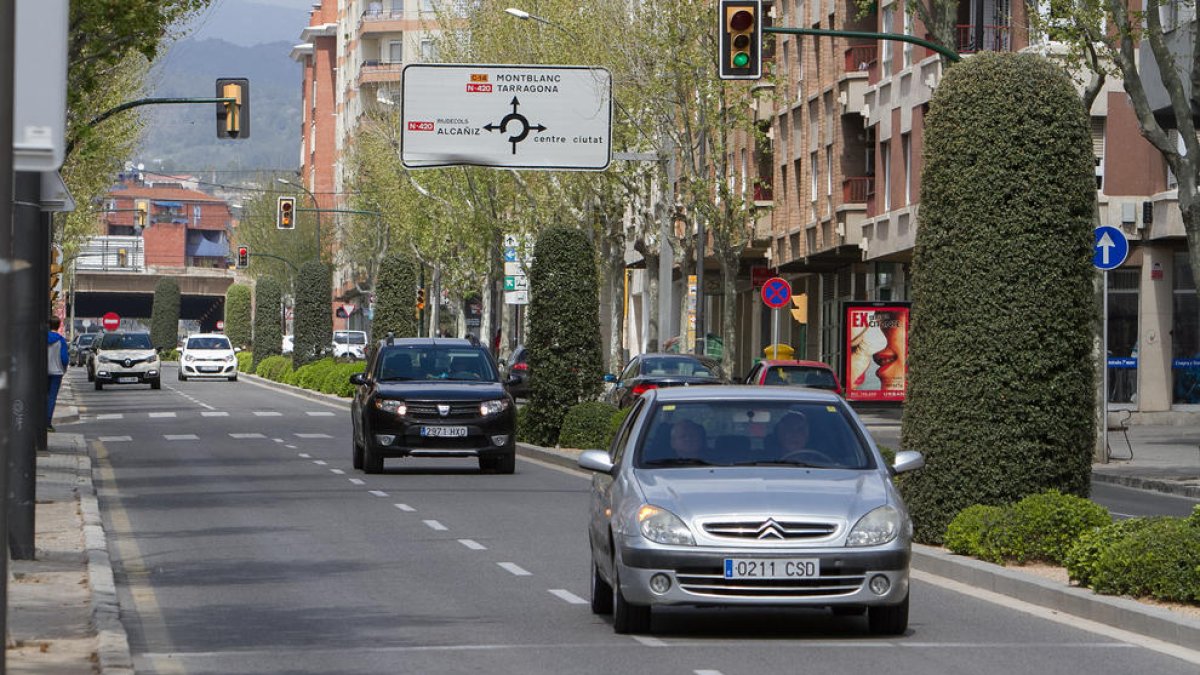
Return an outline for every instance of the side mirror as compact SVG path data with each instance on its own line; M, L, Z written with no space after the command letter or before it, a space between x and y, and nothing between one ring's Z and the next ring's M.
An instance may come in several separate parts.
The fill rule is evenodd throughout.
M603 377L603 381L607 383L613 383L617 382L617 378L614 374L610 373L605 373Z
M922 468L925 463L923 455L919 452L913 451L902 451L897 453L892 468L892 473L897 474L904 473Z
M603 450L594 449L582 451L578 459L578 464L581 468L600 473L612 474L614 466L607 452Z
M364 373L356 373L351 375L349 379L350 383L354 385L359 386L367 384L367 380Z

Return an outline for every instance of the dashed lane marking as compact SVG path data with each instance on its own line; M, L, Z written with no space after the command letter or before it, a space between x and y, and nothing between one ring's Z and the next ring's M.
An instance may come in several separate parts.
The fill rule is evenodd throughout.
M409 505L401 503L397 503L393 505L402 511L407 512L415 512L416 509Z
M277 417L282 416L282 412L272 411L254 411L253 414L258 417Z
M265 435L258 433L230 433L229 436L235 439L266 439Z
M119 420L124 418L124 413L111 413L109 414L99 414L95 416L95 420Z
M151 418L173 418L177 417L176 412L151 412L147 414Z
M201 413L202 417L228 417L229 413L225 411L202 411Z
M184 441L199 440L198 436L194 434L167 434L163 437L169 441Z
M386 497L389 495L386 492L377 490L372 490L368 493L377 497Z
M297 433L293 434L299 438L306 439L331 439L332 436L322 433Z
M531 573L512 562L497 562L498 566L516 576L531 576Z
M125 435L123 436L102 436L97 439L101 442L128 442L132 440L131 436Z
M335 416L336 413L328 411L307 411L306 415L314 417L330 417Z
M366 484L364 483L366 482L361 479L355 478L350 478L349 480L352 484L360 486Z
M297 446L289 444L286 444L285 447L289 449L296 449L297 447Z
M486 546L483 545L473 540L469 539L460 539L459 542L467 548L473 550L486 550Z
M448 528L436 520L425 520L424 523L426 525L430 528L436 531L446 531Z
M323 466L327 465L327 462L323 460L313 460L313 463L317 465Z
M664 647L668 645L664 640L657 638L645 636L633 636L633 639L645 646L652 647Z
M345 473L344 470L340 469L330 469L331 472L338 475L342 475Z
M280 438L274 438L273 441L277 443L284 443L284 439Z
M588 604L588 601L564 589L548 589L548 592L571 604L581 605L584 604Z
M307 453L299 453L298 456L306 459L311 458L311 455Z

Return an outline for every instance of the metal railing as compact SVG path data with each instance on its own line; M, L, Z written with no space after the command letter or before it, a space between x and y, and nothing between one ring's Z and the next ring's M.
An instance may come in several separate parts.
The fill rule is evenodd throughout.
M870 176L862 177L849 177L843 180L843 203L866 204L874 191L874 178Z
M1010 26L1006 25L983 25L982 43L977 44L978 33L977 26L969 24L956 25L956 34L957 52L962 53L973 53L981 51L1011 51Z
M845 72L867 72L875 63L877 59L878 49L878 45L872 44L868 45L855 45L846 49L845 54Z
M110 236L91 237L81 248L75 260L75 269L81 271L103 271L140 272L145 270L144 250L145 246L141 236Z

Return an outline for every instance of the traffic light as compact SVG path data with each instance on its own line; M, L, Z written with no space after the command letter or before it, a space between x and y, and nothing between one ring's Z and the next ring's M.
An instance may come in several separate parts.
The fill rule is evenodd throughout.
M244 268L248 267L250 254L249 250L247 246L239 246L237 250L237 268Z
M791 296L793 307L791 314L794 320L801 324L808 324L808 299L806 293L796 294Z
M141 199L135 201L134 227L139 228L144 228L148 225L149 202L148 200Z
M217 138L245 139L250 137L250 87L248 78L217 78L216 83L216 98L234 99L229 102L218 102L216 106Z
M295 228L294 214L295 212L295 197L287 196L279 196L277 202L277 229L290 230Z
M730 80L755 80L761 78L762 50L762 11L761 0L719 0L719 78Z
M49 275L49 305L52 310L57 304L59 295L62 289L62 251L60 247L56 245L51 248L50 254Z
M418 310L423 310L426 306L426 301L425 290L422 286L417 289L417 297L416 306Z

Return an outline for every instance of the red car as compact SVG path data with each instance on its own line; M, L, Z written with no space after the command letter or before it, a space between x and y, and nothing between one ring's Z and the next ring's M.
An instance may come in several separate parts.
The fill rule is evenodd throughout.
M755 385L795 386L816 388L831 391L839 395L843 395L842 387L837 376L831 367L823 362L800 360L764 360L755 364L745 380L745 384Z

